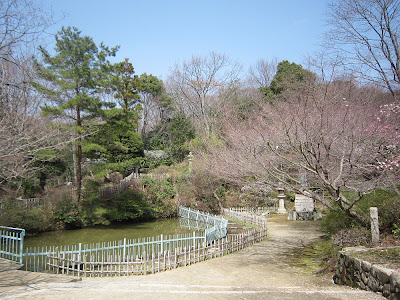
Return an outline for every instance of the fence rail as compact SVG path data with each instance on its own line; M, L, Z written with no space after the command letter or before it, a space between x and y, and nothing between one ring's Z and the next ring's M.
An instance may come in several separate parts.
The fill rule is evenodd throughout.
M272 213L276 213L278 209L278 206L274 205L275 206L261 207L240 207L230 208L229 210L242 213L247 213L259 215L268 215Z
M136 239L125 239L118 241L89 244L84 244L61 246L38 247L26 248L24 255L24 264L26 270L38 272L48 270L47 263L47 257L51 256L55 253L59 253L63 255L74 255L79 258L85 257L91 261L101 261L110 257L120 257L121 261L125 262L129 258L143 255L143 253L150 255L166 251L172 251L177 248L187 248L201 245L205 239L204 233L194 232L190 234L166 235Z
M180 206L179 217L186 218L185 225L203 227L200 222L209 224L210 228L205 228L204 233L197 233L181 235L152 237L134 240L125 239L121 241L83 245L35 248L29 248L24 255L24 263L28 271L49 271L60 274L69 274L77 276L105 276L128 275L141 275L163 271L191 264L216 257L226 255L265 239L267 235L266 222L257 222L252 219L251 223L258 227L251 228L240 234L233 234L227 235L227 229L228 221L224 218L186 208ZM235 211L235 218L243 218L246 214ZM224 213L231 211L227 209Z
M144 251L141 255L131 255L125 256L117 255L103 256L97 260L87 255L78 255L75 253L57 252L53 253L47 257L47 266L52 272L64 274L69 274L77 276L91 276L140 275L150 274L192 264L217 257L226 255L252 245L265 239L267 235L266 226L266 219L264 218L264 223L257 219L252 219L252 224L256 225L259 227L249 229L241 234L231 234L215 240L210 243L205 241L201 244L194 244L188 247L178 247L171 251L162 251L149 253ZM227 226L227 221L223 218L181 207L179 215L191 218L187 223L190 225L205 221L217 228ZM235 218L245 218L246 214L235 211Z
M42 206L43 199L39 198L25 198L27 199L19 198L15 198L15 203L19 205L19 207L26 209L32 209L36 207L40 207L41 204ZM3 205L1 200L0 203L0 209L2 209Z
M123 179L117 184L109 185L104 187L100 189L99 193L99 197L102 199L107 199L124 192L127 190L132 183L132 180L136 178L136 173L132 172L131 174Z
M205 228L205 242L210 243L216 240L225 237L227 234L228 222L226 219L211 214L188 208L181 206L180 205L178 214L180 218L185 218L213 225L211 228Z
M23 260L23 245L25 233L24 229L9 227L0 226L0 258L12 261L17 263L22 264Z
M180 228L183 228L191 230L204 231L204 230L209 228L213 226L212 225L194 220L189 219L185 218L179 218L179 224Z
M102 257L98 261L87 255L80 256L73 253L65 253L57 252L53 253L47 257L49 270L55 273L62 274L69 274L77 276L88 276L92 277L97 276L134 275L145 275L189 265L202 261L229 254L259 242L266 238L266 232L265 228L252 228L241 234L229 235L223 238L217 240L210 244L205 243L191 247L179 247L172 251L167 251L149 254L145 252L140 256L127 256L124 261L123 256L116 256Z
M204 228L204 232L194 232L191 234L163 235L138 239L124 239L119 241L91 244L82 244L63 246L33 247L25 249L24 258L24 265L26 270L38 272L48 270L47 259L55 253L59 253L67 255L74 255L79 258L85 257L91 262L95 261L98 262L106 259L120 257L122 262L137 256L141 257L145 253L150 256L154 254L157 255L166 251L172 252L177 248L183 248L200 247L203 242L210 243L216 239L226 236L227 230L227 220L217 216L190 209L184 207L180 207L179 214L182 218L186 218L195 221L205 220L207 224L211 224L211 228Z
M236 219L245 223L251 224L256 226L265 227L267 226L267 221L266 217L262 216L259 216L248 212L238 211L234 209L229 209L223 208L222 210L222 214L228 217Z

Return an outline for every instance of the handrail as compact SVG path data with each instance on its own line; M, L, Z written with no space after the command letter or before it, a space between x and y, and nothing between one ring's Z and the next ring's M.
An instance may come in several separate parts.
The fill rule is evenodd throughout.
M178 213L179 217L186 218L213 225L213 227L205 229L205 234L204 241L209 244L215 240L225 237L227 234L228 222L229 221L221 217L207 213L181 206L180 205Z
M23 246L24 242L25 230L20 228L8 227L4 226L0 226L0 258L15 262L21 264L23 260Z

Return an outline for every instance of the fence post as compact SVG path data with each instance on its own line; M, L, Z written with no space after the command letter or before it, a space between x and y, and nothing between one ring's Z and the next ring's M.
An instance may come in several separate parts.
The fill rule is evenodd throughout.
M378 210L378 208L376 207L370 207L371 228L372 239L372 243L378 243L380 238L379 229Z
M123 261L127 260L126 259L126 246L127 242L126 244L126 238L124 238L123 243Z
M163 243L163 234L161 234L160 236L161 250L160 248L161 251L159 252L163 253L164 252L163 248L164 250Z
M79 243L78 254L78 261L80 262L81 261L82 253L82 243Z
M23 264L23 247L24 241L25 229L22 229L20 236L20 244L19 259L19 263L22 264Z

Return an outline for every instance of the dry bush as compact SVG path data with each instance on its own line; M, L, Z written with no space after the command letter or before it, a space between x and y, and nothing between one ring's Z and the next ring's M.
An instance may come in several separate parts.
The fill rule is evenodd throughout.
M341 248L345 247L364 246L369 244L370 242L370 232L368 229L361 227L356 227L354 228L341 230L332 237L332 240L335 246L337 246Z

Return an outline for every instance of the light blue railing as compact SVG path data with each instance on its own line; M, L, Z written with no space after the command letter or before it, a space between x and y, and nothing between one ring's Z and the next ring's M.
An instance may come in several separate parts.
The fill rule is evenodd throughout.
M25 233L24 229L9 227L0 226L0 258L12 261L17 263L22 264L23 260L23 246Z
M204 240L206 243L210 243L218 239L225 237L227 234L228 220L218 216L192 209L181 206L179 208L179 218L185 218L213 225L212 227L205 229L205 233Z
M80 243L76 245L37 247L32 247L25 249L24 258L25 269L31 271L39 272L47 269L47 256L57 253L63 255L76 255L77 260L81 260L84 256L91 261L103 261L109 259L124 261L147 256L156 255L159 253L170 252L178 248L183 248L198 247L204 243L204 232L193 232L193 233L170 235L162 235L154 237L150 237L135 239L130 239L124 238L124 240L91 244L84 244Z
M179 218L179 227L184 229L200 231L203 231L207 229L212 227L213 225L201 222L198 221L185 218Z
M26 270L35 271L41 271L46 270L47 256L57 253L69 255L75 253L78 259L84 256L88 257L92 261L101 261L108 257L119 258L123 261L128 258L142 257L142 256L174 251L178 248L185 248L189 249L193 247L197 248L205 242L208 244L218 239L226 236L228 221L223 218L210 214L187 208L181 206L179 209L179 218L184 218L186 222L190 220L209 224L208 228L198 228L205 231L199 232L194 232L189 234L163 235L138 239L125 239L118 241L90 244L83 244L64 246L34 247L26 248L23 256Z

